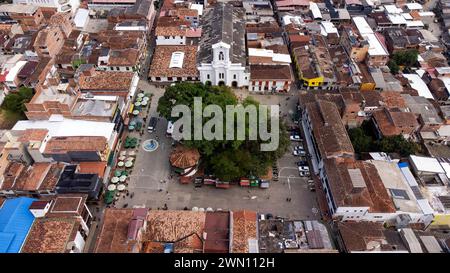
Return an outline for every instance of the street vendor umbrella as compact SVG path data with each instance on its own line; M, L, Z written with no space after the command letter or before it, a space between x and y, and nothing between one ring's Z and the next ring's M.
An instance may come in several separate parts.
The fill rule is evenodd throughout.
M135 126L129 125L128 128L130 131L133 130L134 130Z
M140 98L144 97L144 93L138 93L137 97L138 96Z
M119 182L119 177L114 177L111 179L111 183L115 183Z
M125 170L123 170L121 174L122 175L128 175L128 172Z
M133 166L133 162L132 161L128 161L126 162L125 163L125 167L129 168Z
M147 105L147 101L142 101L140 104L140 105L145 106Z
M135 101L135 105L136 107L141 106L141 102L137 101L136 103Z
M133 157L129 157L128 156L127 161L133 161L135 159Z
M134 126L136 125L136 121L132 120L133 121L130 121L129 125Z
M124 166L124 162L123 161L119 161L117 165L120 167Z
M121 151L120 154L121 156L125 156L127 152L128 151Z
M135 156L136 154L136 152L134 151L130 151L129 154L131 156Z
M124 161L126 158L126 156L124 155L122 157L121 155L118 159L121 161Z
M120 170L116 170L114 174L117 178L118 177L122 175L122 172Z
M119 176L119 180L120 182L124 182L127 178L127 177L128 176L124 175L120 177Z
M121 185L118 185L117 189L120 191L122 191L126 189L126 186L123 184L119 184Z
M137 115L139 114L139 110L135 110L131 113L136 116Z
M112 191L116 190L116 185L112 184L110 184L107 189L110 191Z

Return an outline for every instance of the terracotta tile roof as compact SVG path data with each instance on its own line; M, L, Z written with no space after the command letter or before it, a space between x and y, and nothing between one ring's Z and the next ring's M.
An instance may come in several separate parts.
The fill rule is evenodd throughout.
M97 253L126 253L132 251L133 242L129 242L127 239L128 228L129 224L133 217L133 209L126 209L106 208L103 218L103 222L98 236L94 252Z
M324 163L330 187L330 190L337 207L369 207L369 212L392 213L396 211L395 207L374 165L368 162L352 160L348 160L344 162L339 162L335 159L325 159ZM356 179L363 179L363 185L356 186ZM349 170L356 170L354 172L362 175L357 177L353 174Z
M177 242L174 247L174 252L203 252L203 243L202 238L204 230L206 215L204 212L183 211L150 211L147 217L147 230L144 236L143 235L145 241L154 242Z
M60 163L55 163L57 164L52 164L52 165L45 178L41 184L39 188L40 191L47 190L54 191L56 185L59 180L60 177L64 167L64 164Z
M176 8L176 13L178 16L182 16L182 17L186 16L195 17L193 16L198 16L198 11L195 9L183 8L179 8L177 10Z
M179 145L174 149L169 158L169 160L172 166L178 168L184 169L192 167L197 165L200 158L200 154L197 149L193 148L188 148L185 146Z
M403 112L394 109L390 110L384 109L373 113L373 117L376 122L378 127L383 135L384 136L392 136L402 134L402 133L409 134L413 133L418 128L419 124L415 114L410 112Z
M71 137L55 137L50 139L47 143L43 154L54 154L65 153L68 151L97 151L101 152L105 150L107 146L107 141L105 137L99 136L75 136Z
M273 50L274 53L283 54L290 54L286 44L274 44L274 45L270 45L265 47L265 49L272 50Z
M100 176L98 177L103 177L107 163L108 162L80 162L79 165L79 173L93 174L97 174Z
M388 230L384 228L382 223L372 222L339 222L337 225L338 230L346 251L348 252L355 251L368 251L372 250L379 251L406 250L406 249L399 235L396 231Z
M67 244L75 239L76 233L80 224L80 220L73 218L36 218L24 244L21 252L26 253L64 253L68 252L67 248Z
M27 129L23 131L21 136L18 139L19 142L26 143L32 141L43 141L46 136L47 136L48 132L48 130L46 129Z
M0 189L3 190L9 190L13 188L16 181L16 180L22 172L24 170L25 166L24 164L17 162L10 162L8 166L6 168L4 174L4 179L2 184L1 185Z
M58 195L55 199L53 204L50 210L50 213L56 213L54 214L65 213L81 213L86 199L86 196L74 194L61 194L63 195Z
M80 75L78 82L81 90L102 90L125 91L129 91L134 74L135 73L129 72L103 71L95 71L94 75Z
M157 27L175 27L186 26L186 27L190 25L190 22L184 19L179 18L174 16L164 16L158 18Z
M149 72L149 77L198 77L199 71L198 73L196 61L197 46L157 46L155 50ZM172 55L175 52L183 52L184 56L182 68L169 68Z
M219 212L206 212L205 227L205 232L207 235L204 248L205 253L229 253L229 238L230 216L229 212Z
M13 189L16 190L34 191L38 189L47 175L53 163L34 163L33 165L29 166L21 173L17 179Z
M403 109L407 107L404 98L402 97L400 92L392 91L384 91L380 93L383 99L384 105L388 108L396 108Z
M291 81L293 80L293 76L289 65L251 65L250 68L251 75L250 80L280 80Z
M244 210L242 211L233 211L233 229L232 244L232 248L230 252L235 253L249 253L249 249L248 245L249 243L248 239L253 239L257 240L257 213L253 211Z
M323 158L346 155L352 157L354 153L354 150L351 141L343 124L336 104L332 102L318 99L316 102L306 104L306 108L312 123L313 131L315 139L321 154Z
M361 91L361 94L365 101L366 108L367 107L380 107L382 103L383 99L379 92L377 91Z
M116 50L112 51L108 54L110 54L108 65L113 66L134 66L138 63L139 59L139 50L135 49L126 49L122 50Z
M141 49L144 44L145 34L144 32L134 31L124 31L108 30L99 32L99 33L91 36L92 39L95 39L102 43L104 47L108 47L111 49L126 49L128 48Z

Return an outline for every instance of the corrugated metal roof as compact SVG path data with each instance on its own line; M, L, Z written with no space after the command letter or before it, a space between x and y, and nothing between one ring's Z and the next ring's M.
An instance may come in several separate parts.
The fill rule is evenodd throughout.
M439 243L434 236L420 236L420 238L426 249L428 253L442 253L443 251Z
M21 198L7 199L0 210L0 253L17 253L19 252L26 237L31 227L34 220L34 217L29 210L31 203L37 199L23 197L19 197Z

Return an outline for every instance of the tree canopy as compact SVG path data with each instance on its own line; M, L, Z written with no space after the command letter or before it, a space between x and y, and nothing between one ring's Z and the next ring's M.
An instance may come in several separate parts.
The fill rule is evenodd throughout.
M383 138L379 140L375 140L368 132L367 124L363 124L363 126L357 128L353 128L348 130L349 135L354 148L357 153L370 152L398 153L402 156L409 156L410 154L414 154L418 152L421 148L417 144L411 141L406 140L403 136L400 135L383 137Z
M280 122L280 139L277 151L260 151L260 144L264 142L258 138L258 140L225 140L210 140L183 140L183 144L189 147L194 147L198 149L202 156L202 162L206 168L220 179L228 181L252 174L253 175L266 175L268 167L286 152L289 142L288 136L285 125ZM227 87L222 87L205 85L198 83L179 83L167 88L165 94L160 99L158 103L158 113L167 119L174 121L171 115L172 108L176 105L186 105L193 111L194 97L201 97L203 102L203 107L213 104L220 106L224 112L227 105L238 105L238 100L232 91ZM245 106L251 104L258 106L258 102L251 98L247 98L242 104ZM245 126L247 133L249 125L247 115ZM203 118L203 124L204 124L212 118Z
M27 103L32 99L33 95L33 91L31 88L21 87L20 87L18 92L10 93L5 97L2 107L8 111L22 113L26 111L25 103Z
M406 50L395 52L392 56L387 65L390 69L391 73L396 74L400 71L400 66L402 66L407 70L411 67L415 66L417 62L418 56L418 51L414 49L409 49L411 50Z

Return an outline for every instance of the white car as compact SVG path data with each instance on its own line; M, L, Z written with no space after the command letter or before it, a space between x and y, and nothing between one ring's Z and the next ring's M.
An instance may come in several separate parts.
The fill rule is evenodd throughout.
M301 177L305 177L310 176L310 172L308 171L299 171L299 176Z
M290 138L291 141L301 141L301 139L299 135L291 135Z
M298 168L299 172L304 171L309 171L309 167L307 166L298 166Z
M304 148L303 144L300 144L296 146L295 145L294 150L304 150Z
M294 150L293 153L294 156L305 156L306 154L307 153L303 150Z

